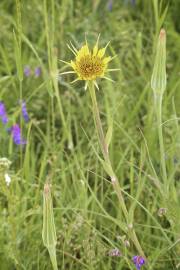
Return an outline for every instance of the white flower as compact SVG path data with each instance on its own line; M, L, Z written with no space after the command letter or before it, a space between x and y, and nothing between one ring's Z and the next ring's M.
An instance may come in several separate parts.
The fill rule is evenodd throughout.
M2 158L0 158L0 171L2 171L6 170L10 167L11 163L11 161L4 157Z
M4 176L5 177L5 181L8 187L9 186L11 182L11 178L10 177L6 172Z

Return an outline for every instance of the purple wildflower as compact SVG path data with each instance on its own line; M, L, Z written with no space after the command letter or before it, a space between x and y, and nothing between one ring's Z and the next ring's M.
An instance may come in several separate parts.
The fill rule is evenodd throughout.
M6 124L8 122L8 118L6 112L5 106L3 102L0 101L0 117L1 119L3 124Z
M27 78L28 77L31 75L31 70L29 66L25 66L24 69L24 74Z
M143 257L139 256L134 256L132 259L135 265L137 270L140 270L141 266L145 264L145 259Z
M13 138L14 143L17 145L22 145L26 144L26 141L22 139L21 134L21 130L18 124L14 124L16 125L13 125L11 129L11 133Z
M26 102L24 101L23 100L21 104L22 108L22 114L25 121L26 122L30 121L29 120L29 117L26 106Z
M130 2L132 6L135 6L136 2L136 0L129 0L131 1L127 0L124 0L124 3L127 4Z
M36 67L34 73L35 77L38 78L41 74L41 67Z
M108 0L107 7L109 11L112 11L113 4L113 0Z

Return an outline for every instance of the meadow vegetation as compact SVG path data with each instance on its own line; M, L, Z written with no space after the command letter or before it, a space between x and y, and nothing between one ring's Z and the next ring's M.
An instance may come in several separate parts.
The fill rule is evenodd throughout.
M180 269L180 128L179 124L180 106L180 22L180 0L140 0L134 1L116 0L112 1L98 0L44 0L40 1L32 0L0 0L0 166L0 270L40 270L53 269L49 255L42 239L43 215L43 191L45 183L49 183L51 187L54 218L57 239L56 252L58 269L65 270L121 270L136 269L132 259L135 255L144 256L145 262L141 269L158 270ZM99 90L95 90L104 135L108 130L109 158L127 209L126 215L118 196L118 190L114 186L98 140L98 133L94 124L92 98L89 90L84 90L84 81L71 82L77 77L73 74L59 75L70 68L59 60L69 62L75 57L67 45L72 42L79 51L86 39L92 49L100 32L99 47L104 47L110 41L106 54L114 58L107 67L120 70L106 74L114 81L97 79ZM166 58L167 85L163 95L161 111L161 118L157 117L158 111L151 86L151 80L160 28L165 28L167 37Z

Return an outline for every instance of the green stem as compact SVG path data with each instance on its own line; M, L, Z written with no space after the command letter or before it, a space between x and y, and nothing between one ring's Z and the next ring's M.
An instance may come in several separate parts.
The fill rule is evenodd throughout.
M101 148L105 163L109 169L110 173L109 174L114 190L116 193L125 218L127 223L127 225L131 239L136 247L141 256L145 257L144 253L139 242L133 227L134 226L130 226L129 221L129 217L125 202L122 193L120 185L117 177L113 170L109 155L108 148L107 144L106 143L104 134L100 117L96 96L94 84L93 82L89 82L89 89L93 107L93 112L94 120L97 131L99 143Z
M49 253L52 265L53 265L53 269L56 270L58 270L57 264L56 253L56 249L53 245L53 247L48 248Z
M20 148L20 166L22 169L23 163L23 146L21 143ZM22 105L21 103L23 99L22 86L22 80L19 80L20 94L19 93L20 97L20 103L21 105L19 106L23 106ZM22 113L20 113L20 122L21 136L22 136L23 121L22 117Z
M167 189L168 189L167 180L166 164L165 159L164 141L163 139L162 122L162 95L160 94L157 96L156 94L155 98L155 102L157 118L158 132L159 141L160 151L160 156L161 164L163 179L164 184Z
M89 88L92 102L93 106L93 112L94 120L97 130L99 142L102 152L103 156L105 161L109 162L108 148L105 142L105 137L104 135L102 126L100 118L99 111L97 103L95 91L94 84L90 82L89 84Z
M72 148L73 144L71 133L71 132L68 128L65 117L63 109L61 96L59 92L58 83L57 79L58 71L57 62L58 64L57 53L55 52L54 39L54 33L55 29L54 25L55 15L55 5L53 0L52 0L51 4L52 10L52 15L51 13L52 19L50 27L51 31L51 33L49 29L48 12L48 1L44 0L44 12L45 28L46 38L48 53L48 60L49 70L51 77L51 87L54 88L55 96L56 97L58 106L59 112L61 119L64 133L67 138L69 145L70 148Z

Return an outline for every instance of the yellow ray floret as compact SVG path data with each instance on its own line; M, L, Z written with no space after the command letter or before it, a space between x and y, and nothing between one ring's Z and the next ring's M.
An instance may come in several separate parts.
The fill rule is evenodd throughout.
M110 56L106 57L105 58L105 54L107 46L105 48L99 49L98 48L98 39L97 41L91 53L91 51L90 51L87 43L78 51L73 50L75 54L75 58L74 60L70 62L70 67L71 66L78 77L77 79L80 80L93 81L97 79L99 77L104 77L104 75L107 70L108 63L110 62L112 58Z

